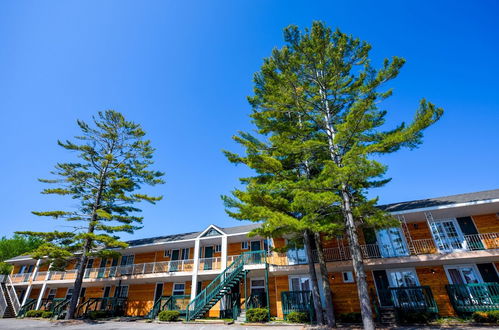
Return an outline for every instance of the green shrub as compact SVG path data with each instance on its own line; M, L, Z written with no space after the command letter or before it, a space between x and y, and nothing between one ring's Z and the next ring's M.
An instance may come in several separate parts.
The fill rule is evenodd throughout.
M475 322L480 323L499 323L499 311L488 311L484 312L475 312L472 314L472 318Z
M173 322L178 320L180 315L179 311L169 310L165 311L160 312L158 316L159 320L160 321Z
M26 312L25 316L28 317L41 317L44 311L42 310L30 310Z
M246 318L248 322L266 322L268 321L269 313L267 309L265 308L253 308L248 310L246 314Z
M94 311L90 311L87 315L88 318L92 320L98 319L99 318L104 318L109 316L108 311L104 310L96 310Z
M41 316L43 318L51 318L53 316L53 312L51 311L44 311Z
M360 323L362 322L361 313L359 312L352 312L350 313L343 313L338 315L338 320L342 323Z
M434 318L435 315L433 313L422 311L406 311L398 313L397 318L400 323L411 324L425 324L427 323Z
M309 314L304 312L299 312L295 311L288 314L286 320L292 323L306 323L310 321Z

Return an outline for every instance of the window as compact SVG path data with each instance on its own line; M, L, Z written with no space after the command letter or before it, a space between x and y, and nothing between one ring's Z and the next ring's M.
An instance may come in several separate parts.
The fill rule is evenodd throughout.
M249 246L248 248L248 242L246 241L242 242L241 243L241 249L244 250L248 250Z
M482 283L481 277L479 273L474 265L458 265L456 266L446 266L445 269L447 273L449 280L452 284L463 284Z
M310 291L311 289L310 280L308 276L303 275L301 276L289 276L289 286L291 291Z
M53 300L55 298L57 290L56 288L52 288L51 290L50 288L47 298L49 300Z
M65 299L71 299L73 291L73 288L68 288L67 290Z
M185 283L174 283L173 288L172 296L173 295L184 295L185 293Z
M221 233L213 228L210 229L210 230L203 235L203 237L218 236L222 235L221 234Z
M304 247L293 247L294 243L287 241L287 245L292 247L290 247L287 252L288 263L291 265L305 264L309 261L308 260L305 249Z
M126 298L128 295L128 286L126 285L124 286L118 286L115 288L115 292L114 296L118 298Z
M182 260L187 260L189 259L190 249L188 248L183 248L182 251Z
M264 250L268 253L272 250L273 246L272 241L272 239L266 239L262 242L264 242Z
M93 258L89 258L87 261L87 265L86 268L92 268L93 266L94 260Z
M122 266L129 265L133 265L134 261L134 255L123 255L121 259L121 261L120 265Z
M354 282L353 273L350 271L346 271L348 272L342 272L343 282L346 283L352 283Z
M164 257L170 257L171 255L171 250L167 249L169 250L165 250L164 253Z
M80 294L80 298L84 297L86 292L86 288L84 287L82 288L81 289Z
M23 274L24 273L26 269L26 265L22 265L20 268L18 273L21 274Z
M222 248L221 249L221 245L215 245L215 252L221 252Z
M391 287L408 287L419 286L419 282L416 274L414 270L410 269L402 269L398 270L388 270L387 272L388 276L388 280Z
M401 228L397 227L378 230L376 234L378 243L382 257L389 257L406 256L409 254L406 246L405 239L402 232Z
M440 251L445 252L450 252L454 250L459 250L465 248L464 238L454 218L447 220L442 220L438 221L430 222L430 228L434 239L437 246Z

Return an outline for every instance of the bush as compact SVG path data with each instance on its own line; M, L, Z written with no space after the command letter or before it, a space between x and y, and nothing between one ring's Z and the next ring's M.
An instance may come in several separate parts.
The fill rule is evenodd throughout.
M41 316L43 318L51 318L53 316L53 312L49 311L44 311Z
M295 311L288 314L286 320L292 323L306 323L310 321L309 314L304 312L299 312Z
M253 308L248 310L246 314L246 318L248 322L266 322L268 321L269 313L267 309L265 308Z
M398 313L398 321L401 323L412 324L424 324L428 323L431 319L433 319L435 315L431 313L422 311L404 311L406 312L402 312Z
M339 314L337 318L342 323L362 323L362 319L361 314L360 312L350 312L352 313L347 313Z
M94 311L90 311L87 315L88 318L92 320L98 319L99 318L104 318L109 316L108 311L104 310L96 310Z
M30 310L26 312L25 316L28 317L41 317L44 311L42 310Z
M158 316L160 322L161 321L173 322L178 320L180 315L179 311L169 310L165 311L160 312Z
M489 311L485 312L475 312L472 314L472 318L475 322L480 323L499 323L499 311Z

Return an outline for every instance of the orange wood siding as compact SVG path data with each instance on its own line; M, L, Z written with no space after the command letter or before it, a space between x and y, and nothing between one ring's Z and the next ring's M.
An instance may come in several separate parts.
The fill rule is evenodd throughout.
M440 316L454 316L455 314L454 310L452 306L445 287L449 283L445 272L443 266L436 266L432 267L417 267L416 271L421 285L430 287L432 291L433 296L437 304ZM432 270L436 272L433 275Z
M153 305L154 295L156 284L129 284L128 295L126 315L130 316L144 316L149 312Z
M284 275L285 276L277 276L269 278L269 295L271 311L271 315L282 319L283 318L281 293L284 291L289 291L289 285L288 276Z
M432 239L432 235L427 223L427 222L422 221L424 222L408 223L407 226L412 239L414 240L427 239Z
M33 299L37 299L39 296L40 292L40 288L33 288L30 293L29 298Z
M472 216L473 219L479 233L486 233L499 232L499 219L497 215L495 214L487 214L483 215L478 215Z
M355 312L360 312L360 308L358 296L356 283L347 283L343 282L342 272L334 272L328 274L329 279L331 288L333 295L333 300L334 310L336 314L339 314ZM369 291L370 295L375 295L374 278L373 280L372 272L368 271L367 270L366 274Z

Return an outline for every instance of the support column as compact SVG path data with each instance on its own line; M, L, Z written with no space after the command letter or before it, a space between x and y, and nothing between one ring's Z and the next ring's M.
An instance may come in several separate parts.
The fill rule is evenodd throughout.
M48 283L44 282L40 291L38 299L36 305L35 309L37 310L40 309L42 300L43 297L46 289L47 284Z
M228 249L228 237L225 235L222 236L221 249L221 269L222 271L226 269L227 267Z
M194 259L193 272L191 282L191 296L190 300L193 301L198 293L197 292L197 285L198 279L197 281L198 276L199 266L199 258L200 244L200 240L198 237L195 241L194 252Z
M40 292L40 294L37 301L36 308L34 308L38 310L40 308L42 299L47 286L47 283L50 277L50 270L52 266L52 263L51 263L48 268L46 276L41 289Z
M36 263L30 280L22 301L21 304L22 307L26 302L32 290L32 282L35 280L39 270L40 265L42 260L40 259L38 259Z

